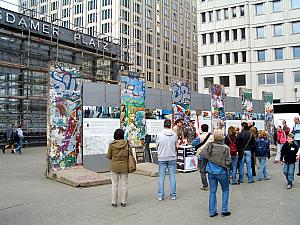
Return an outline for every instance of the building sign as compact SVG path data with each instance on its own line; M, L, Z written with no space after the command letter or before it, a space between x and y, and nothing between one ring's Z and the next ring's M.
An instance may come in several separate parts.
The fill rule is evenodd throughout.
M120 51L119 50L120 47L116 44L103 40L103 36L98 38L84 34L82 32L72 30L62 27L40 20L21 14L2 8L0 8L0 27L9 27L16 30L22 31L26 31L30 30L31 34L34 34L42 36L47 39L52 39L53 41L57 41L72 44L70 45L75 45L92 50L101 51L114 55L118 55Z

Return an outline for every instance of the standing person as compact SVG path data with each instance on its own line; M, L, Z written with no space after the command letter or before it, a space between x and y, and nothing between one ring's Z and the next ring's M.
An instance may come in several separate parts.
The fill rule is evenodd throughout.
M289 134L287 138L287 142L282 146L280 160L282 164L284 164L283 168L283 172L286 178L287 182L287 189L291 189L293 185L294 177L295 165L298 149L297 145L293 142L293 135L291 134Z
M281 149L284 143L286 143L286 135L282 128L280 127L282 126L278 126L277 131L277 153L274 160L274 163L278 163L280 159L280 157Z
M293 127L292 133L294 136L294 143L296 144L299 149L300 147L300 122L298 117L295 117L294 120L295 123ZM298 171L297 176L300 176L300 160L299 158Z
M183 123L183 119L181 118L177 119L175 122L175 127L174 125L173 130L176 134L177 135L178 145L180 145L184 143L184 136Z
M251 161L252 175L255 176L256 176L256 167L255 169L256 161L255 152L256 148L255 150L255 146L256 145L252 146L251 153ZM254 136L255 140L255 142L258 136L258 131L256 127L255 126L255 122L254 122L251 120L247 122L248 124L249 130L252 134Z
M270 144L268 138L267 140L268 135L266 131L264 130L259 132L259 137L256 142L256 149L255 154L259 162L260 166L257 178L256 177L257 181L259 181L264 180L262 179L268 180L271 178L266 166L267 157L269 160L270 156Z
M14 138L13 135L13 124L9 124L9 126L5 129L4 133L5 141L6 139L6 144L2 150L3 154L5 154L5 150L9 148L10 148L10 149L12 153L14 152L13 149L14 140L12 139Z
M235 127L231 126L228 129L228 134L225 138L225 144L230 148L230 152L232 163L232 168L229 173L230 173L230 176L232 176L232 185L240 184L239 183L236 179L237 172L238 158L238 154L237 150L236 143L237 138L236 131Z
M22 128L22 124L20 124L17 129L16 132L16 141L15 139L16 143L16 148L14 150L15 153L18 154L22 154L22 149L24 141L24 137Z
M287 126L286 121L287 120L283 120L282 123L282 128L284 131L286 135L287 136L290 132L290 128Z
M241 132L238 136L237 139L237 145L236 143L238 153L239 155L239 183L243 183L244 175L244 162L246 161L247 170L248 182L249 183L254 183L253 176L252 177L251 158L251 151L253 147L254 145L255 147L255 139L251 132L249 131L248 124L245 122L242 123L242 128L243 128Z
M168 168L170 184L170 196L172 200L176 200L176 175L177 159L176 161L177 154L176 150L177 142L177 137L175 132L171 128L171 120L166 119L164 122L164 128L157 136L156 142L157 146L158 160L159 169L158 188L157 199L161 202L164 198L165 193L164 190L164 183L166 171L167 167Z
M111 167L112 194L112 206L117 207L119 198L122 207L126 207L127 202L128 190L128 160L130 152L128 141L124 140L124 130L120 129L116 129L114 133L114 140L109 146L107 156L108 159L112 160ZM120 195L118 199L118 191Z
M205 163L203 163L204 158L201 154L202 150L210 143L214 141L214 137L208 131L208 125L206 124L202 124L201 127L202 134L199 136L200 143L199 144L195 146L196 154L196 156L198 156L199 171L200 171L202 185L201 190L207 191L209 188L208 189L208 184L206 172Z
M187 140L187 144L190 145L191 145L193 141L196 137L196 129L194 125L195 121L196 120L190 120L189 122L189 126L184 129L184 136L185 136Z
M224 135L222 130L216 129L213 133L214 141L205 147L205 148L201 153L208 161L206 166L206 170L208 174L209 183L210 187L209 206L209 211L210 217L214 217L218 215L217 210L217 201L216 197L218 182L220 183L222 190L222 216L228 216L232 214L228 211L229 191L229 180L228 171L231 167L231 163L230 150L228 146L224 144Z

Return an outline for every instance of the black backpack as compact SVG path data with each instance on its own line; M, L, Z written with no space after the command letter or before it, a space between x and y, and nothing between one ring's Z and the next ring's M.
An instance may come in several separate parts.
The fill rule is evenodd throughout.
M16 143L17 141L18 143L20 139L18 134L18 130L16 130L16 131L12 133L12 137L11 140L12 140Z

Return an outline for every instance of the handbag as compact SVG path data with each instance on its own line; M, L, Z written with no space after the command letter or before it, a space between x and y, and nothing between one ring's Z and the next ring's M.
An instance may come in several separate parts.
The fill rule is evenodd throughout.
M136 170L136 161L131 151L129 150L128 165L128 172L131 173L135 172Z

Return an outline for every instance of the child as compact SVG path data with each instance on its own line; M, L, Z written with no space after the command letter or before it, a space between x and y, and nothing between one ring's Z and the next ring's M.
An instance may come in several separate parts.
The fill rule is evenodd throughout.
M267 169L266 165L267 157L269 160L270 156L270 150L269 148L270 144L267 138L268 135L266 131L263 130L259 132L259 137L256 142L256 146L255 155L257 158L260 164L260 167L257 178L256 177L257 181L259 181L264 180L262 179L269 180L270 179L270 175Z
M295 165L298 149L297 145L293 142L293 134L289 134L287 138L287 142L283 145L281 151L281 155L280 160L283 165L284 162L283 172L286 177L288 183L287 185L287 189L291 189L293 185L292 182L294 181L294 177Z

